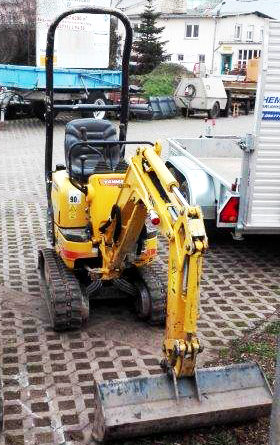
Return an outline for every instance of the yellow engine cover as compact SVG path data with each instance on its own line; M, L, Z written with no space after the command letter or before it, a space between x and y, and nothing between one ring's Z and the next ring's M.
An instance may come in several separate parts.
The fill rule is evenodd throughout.
M64 170L62 170L57 172L53 173L52 180L52 202L54 214L54 222L60 227L67 228L82 227L86 226L88 222L88 218L86 210L87 206L84 194L72 185L69 180L68 173Z
M76 260L84 258L95 258L98 254L98 246L101 241L101 235L99 228L109 219L112 207L116 202L122 185L124 181L125 174L110 173L108 174L97 174L90 176L87 187L88 191L87 196L72 185L69 179L68 173L64 170L53 173L52 181L52 202L54 215L56 246L56 250L69 268L73 268ZM93 235L91 240L81 241L70 241L66 239L61 230L66 229L85 229L90 221ZM139 266L150 261L157 255L157 241L156 237L145 241L144 251L135 263L138 267Z
M68 173L64 170L53 173L52 180L52 202L54 214L56 249L59 254L69 268L73 268L76 259L96 257L97 248L100 241L99 227L108 220L113 205L116 201L120 190L119 186L123 183L124 174L102 174L92 175L89 179L87 196L70 183ZM91 240L82 242L78 242L68 241L63 235L60 229L72 229L85 228L91 222L94 234Z
M88 189L86 200L89 205L90 211L90 218L92 225L94 236L94 241L99 242L101 241L99 229L110 217L112 207L116 202L122 185L124 180L125 174L97 174L93 175L89 178Z

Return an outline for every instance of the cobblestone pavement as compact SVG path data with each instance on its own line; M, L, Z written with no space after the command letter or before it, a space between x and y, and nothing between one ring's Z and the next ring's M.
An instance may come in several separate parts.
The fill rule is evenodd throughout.
M1 156L0 161L0 255L0 329L2 342L0 346L5 414L4 433L0 439L0 445L17 444L89 444L92 419L94 414L92 384L94 378L100 380L161 373L158 360L164 329L149 326L135 318L125 299L115 299L108 302L101 301L94 304L89 323L79 332L59 334L52 332L45 303L41 298L36 267L38 247L46 245L45 232L44 144L44 126L35 119L30 121L8 122L0 132ZM280 257L277 238L250 238L241 243L235 243L228 235L210 239L210 248L205 259L202 283L199 328L199 336L207 348L199 360L204 361L221 345L226 345L231 338L242 337L243 331L272 316L280 301L280 280L279 275ZM130 139L144 138L154 140L156 133L163 136L199 136L204 130L204 120L189 120L178 119L161 122L132 122L130 129ZM221 119L217 121L218 132L225 134L246 134L252 124L252 116L246 116L236 119ZM65 116L56 122L55 133L55 145L59 146L56 161L62 161ZM160 254L167 259L167 243L161 239Z

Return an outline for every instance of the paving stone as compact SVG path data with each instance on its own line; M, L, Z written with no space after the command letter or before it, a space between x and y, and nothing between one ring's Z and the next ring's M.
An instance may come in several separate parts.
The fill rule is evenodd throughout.
M17 444L89 444L94 411L93 381L161 374L159 363L164 329L152 327L136 319L130 312L126 301L108 304L100 302L93 305L90 322L79 332L58 334L51 330L46 304L41 297L37 271L37 252L39 247L46 246L45 225L46 206L44 178L44 125L35 120L7 123L5 132L0 132L2 154L0 161L0 330L2 341L0 347L5 415L4 432L0 441L0 445ZM245 330L270 317L280 304L280 255L276 241L235 243L228 238L210 241L210 249L205 258L201 288L200 318L198 322L199 336L206 347L205 357L210 352L228 344L232 338L241 337ZM54 163L63 161L63 142L65 118L57 121L55 127L55 143L57 147ZM168 248L166 241L160 238L159 250L166 261Z

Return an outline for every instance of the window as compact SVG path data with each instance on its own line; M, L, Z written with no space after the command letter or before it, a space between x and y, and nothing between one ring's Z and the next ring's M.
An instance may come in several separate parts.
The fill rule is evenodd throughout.
M262 43L264 36L264 30L263 26L260 30L260 40Z
M198 38L199 34L199 25L186 25L186 38Z
M192 37L192 25L187 25L186 28L186 37L188 38Z
M257 50L248 49L244 50L239 50L239 54L238 65L241 66L246 66L248 60L253 58L257 58L261 56L261 50Z
M193 37L197 38L199 33L199 27L198 25L194 25L193 28Z
M171 61L172 57L171 56L173 55L170 54L166 56L166 61Z
M249 25L251 26L248 26L246 37L246 40L249 41L253 41L254 26L253 25Z
M241 40L242 34L242 25L238 24L235 25L235 29L234 38L237 40Z
M205 63L205 54L200 54L198 55L199 63Z
M177 57L178 61L183 61L184 59L184 55L182 54L178 54Z

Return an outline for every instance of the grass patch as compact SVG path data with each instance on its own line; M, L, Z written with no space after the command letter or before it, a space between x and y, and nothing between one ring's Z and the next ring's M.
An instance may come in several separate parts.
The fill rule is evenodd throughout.
M229 354L229 349L227 348L221 348L220 353L220 357L222 358L226 358Z
M237 346L236 347L236 355L242 357L243 354L251 354L269 358L275 357L276 352L274 348L269 345L265 343L246 342L248 343L241 344Z
M272 335L280 335L280 320L270 323L267 327L266 326L265 332Z

